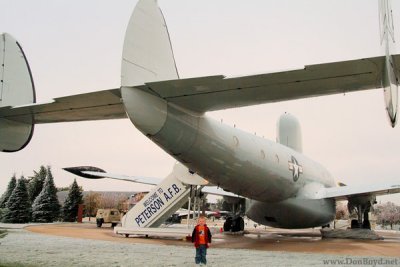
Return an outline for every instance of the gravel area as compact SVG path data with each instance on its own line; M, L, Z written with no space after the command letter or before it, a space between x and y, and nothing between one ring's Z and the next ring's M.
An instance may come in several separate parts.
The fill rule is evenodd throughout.
M22 229L8 229L8 235L0 240L0 266L89 266L194 266L194 249L188 247L142 244L128 244L114 242L51 236L33 233ZM328 266L359 266L363 265L378 266L400 266L400 259L392 258L370 257L340 256L317 254L259 251L240 249L225 249L209 248L208 253L208 266ZM373 259L386 264L374 264Z

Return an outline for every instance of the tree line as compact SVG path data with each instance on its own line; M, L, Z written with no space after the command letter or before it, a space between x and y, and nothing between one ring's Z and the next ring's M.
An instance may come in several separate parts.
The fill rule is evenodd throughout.
M392 226L400 224L400 206L399 206L392 202L387 202L383 204L373 205L372 213L376 216L376 223L383 227L390 226L391 230L394 227ZM352 214L349 214L346 202L338 202L336 208L336 215L335 219L339 220L344 219L346 220L350 218ZM356 217L356 214L353 214L353 217Z
M386 226L390 226L391 230L394 227L392 226L400 224L400 206L397 205L392 202L385 202L387 203L377 205L374 209L374 213L377 217L377 223L381 225L385 228Z
M60 204L57 197L57 192L50 166L41 166L38 171L34 171L34 175L27 179L23 176L16 180L16 175L12 176L9 182L6 190L0 199L0 221L7 223L46 222L47 223L61 220L70 222L76 220L78 205L82 203L82 191L75 179L69 188L68 194L62 206Z

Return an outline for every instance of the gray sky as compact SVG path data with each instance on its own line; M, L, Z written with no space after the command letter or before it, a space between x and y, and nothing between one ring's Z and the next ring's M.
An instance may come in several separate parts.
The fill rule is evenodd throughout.
M160 4L167 22L180 76L184 78L220 74L232 76L269 72L303 67L303 65L370 57L381 55L379 43L378 2L374 0L283 0L279 1L265 0L240 1L236 0L194 0L190 1L160 0ZM27 1L0 0L0 31L12 34L21 43L30 64L34 78L38 102L61 96L120 87L120 63L125 29L136 2L127 0L113 1L95 0L75 1L45 0ZM382 90L277 103L211 113L211 116L250 132L275 140L275 127L277 118L284 112L290 112L299 118L303 128L303 146L305 154L325 165L337 179L349 184L360 183L381 183L385 181L399 181L400 173L400 126L392 130L386 117ZM0 153L0 194L4 191L11 176L14 172L28 176L42 164L52 165L57 186L68 186L75 177L62 171L61 167L87 165L97 166L114 173L160 177L164 177L171 171L174 160L140 133L128 120L37 125L31 143L23 150L13 154ZM78 178L77 182L87 190L141 190L149 187L129 183L106 180L90 181ZM395 25L400 24L400 2L392 1ZM382 200L390 199L400 203L400 195ZM398 30L395 39L400 40Z

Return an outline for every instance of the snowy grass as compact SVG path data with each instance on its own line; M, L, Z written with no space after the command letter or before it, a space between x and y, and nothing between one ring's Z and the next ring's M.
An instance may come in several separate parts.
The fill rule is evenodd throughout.
M33 265L27 264L23 264L8 262L3 262L0 258L0 267L36 267Z
M44 235L30 232L23 229L10 229L7 236L1 239L0 250L0 266L117 266L194 266L194 249L190 247L165 245L156 245L132 243L124 243L53 236ZM211 247L208 251L208 266L236 266L240 267L249 266L324 266L324 260L333 260L342 259L346 257L342 255L331 255L303 253L276 252L241 249L219 249ZM367 257L372 259L381 257ZM351 258L363 258L351 256Z
M7 231L5 230L0 230L0 238L2 238L6 236L7 235Z

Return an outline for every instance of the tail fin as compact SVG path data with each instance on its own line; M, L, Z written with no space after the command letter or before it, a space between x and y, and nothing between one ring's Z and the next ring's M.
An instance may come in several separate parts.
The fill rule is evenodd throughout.
M302 153L302 136L301 127L299 122L297 118L290 114L285 112L285 113L281 115L277 123L277 142L293 149L301 153Z
M22 49L18 42L9 34L4 33L0 35L0 107L0 111L14 106L35 103L36 99L33 80L29 66ZM34 128L34 122L31 114L21 120L17 121L6 119L0 119L0 151L7 152L14 152L22 149L28 144L32 136Z
M398 89L399 77L398 70L395 64L393 57L395 53L395 46L394 25L392 11L391 6L389 0L379 0L380 36L381 46L384 52L385 56L385 64L383 69L383 73L382 86L384 89L384 95L386 108L389 119L393 128L395 126L397 121L398 99Z
M158 132L165 123L167 114L167 105L165 101L157 96L146 92L141 91L132 87L150 82L169 80L174 80L179 78L174 57L167 27L162 13L155 0L139 0L135 8L127 28L124 44L122 60L121 77L121 93L125 110L133 124L146 135L152 135Z
M121 77L121 86L129 86L140 85L147 82L177 79L178 75L169 35L167 27L162 13L155 0L141 0L137 3L128 25L125 37L122 60Z

